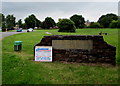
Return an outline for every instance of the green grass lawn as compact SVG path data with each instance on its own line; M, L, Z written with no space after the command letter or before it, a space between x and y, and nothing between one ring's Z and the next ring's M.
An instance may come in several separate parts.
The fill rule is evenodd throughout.
M104 35L104 40L108 43L116 47L117 49L117 53L116 58L117 58L116 62L118 63L120 61L118 49L118 29L77 29L76 33L65 33L57 32L56 28L52 30L41 30L33 32L27 33L16 34L5 38L2 41L2 56L2 69L3 67L2 76L3 81L2 79L3 84L118 84L118 70L117 72L118 67L111 66L93 65L83 65L80 63L63 63L59 62L45 63L37 62L33 61L34 57L34 52L33 48L35 44L39 43L43 36L48 35L44 32L49 32L53 34L51 35L98 35L100 31L105 32L109 33L107 34L109 35ZM14 52L14 41L23 41L23 48L21 52Z

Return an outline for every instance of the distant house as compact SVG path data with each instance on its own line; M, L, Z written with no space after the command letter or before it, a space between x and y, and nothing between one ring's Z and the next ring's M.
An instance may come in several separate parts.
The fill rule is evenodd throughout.
M85 25L88 26L92 23L88 20L86 22L85 20Z
M19 25L16 25L14 28L16 31L19 27Z

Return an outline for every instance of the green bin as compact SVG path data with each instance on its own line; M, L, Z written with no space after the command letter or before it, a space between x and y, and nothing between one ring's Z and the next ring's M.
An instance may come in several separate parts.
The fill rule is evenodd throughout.
M14 51L21 51L22 49L22 41L15 41L14 44Z

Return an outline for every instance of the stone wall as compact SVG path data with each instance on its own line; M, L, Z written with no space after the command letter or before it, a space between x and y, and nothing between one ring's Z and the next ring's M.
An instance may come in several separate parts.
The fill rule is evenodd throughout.
M115 56L116 56L116 47L112 46L106 43L103 38L103 36L100 36L100 35L52 35L52 36L44 36L41 41L40 43L36 44L35 46L52 46L53 47L53 61L67 61L67 62L80 62L81 63L83 62L83 63L110 63L110 64L115 64ZM92 41L92 47L91 48L88 47L88 49L86 47L85 48L83 47L82 49L81 47L77 48L76 47L74 48L72 47L72 48L69 47L65 49L64 48L61 48L59 47L57 48L57 45L55 45L55 40L57 40L57 42L58 42L62 40L63 42L62 45L65 43L64 41L66 40L68 40L68 41L74 41L73 43L69 44L70 47L71 45L73 46L74 44L73 43L76 43L77 45L80 45L80 42L76 43L75 41L77 41L80 40L81 42L82 40L85 41L85 40L91 40ZM58 43L58 47L61 43ZM91 44L90 45L91 46ZM54 43L53 42L54 42ZM55 46L54 46L55 45ZM62 46L61 46L62 47Z

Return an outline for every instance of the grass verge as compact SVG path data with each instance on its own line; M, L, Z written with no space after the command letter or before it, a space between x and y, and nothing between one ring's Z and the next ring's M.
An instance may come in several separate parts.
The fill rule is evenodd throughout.
M118 29L77 29L77 32L75 33L63 33L57 32L56 28L55 30L41 30L34 32L17 34L7 37L2 40L3 45L2 48L3 53L2 54L3 74L3 84L118 84L118 76L117 65L116 67L112 66L105 66L95 65L97 66L89 65L82 65L78 63L65 63L57 62L49 63L45 63L35 62L31 60L34 58L33 54L33 48L36 43L40 42L40 41L44 35L49 35L44 32L48 32L53 34L51 35L98 35L100 31L105 32L109 33L107 34L109 35L104 35L104 40L108 43L114 46L116 46L117 50L116 53L117 51L116 59L117 57L117 64L119 61L118 52ZM14 52L13 48L14 44L14 41L20 41L18 40L23 41L23 48L21 52Z

